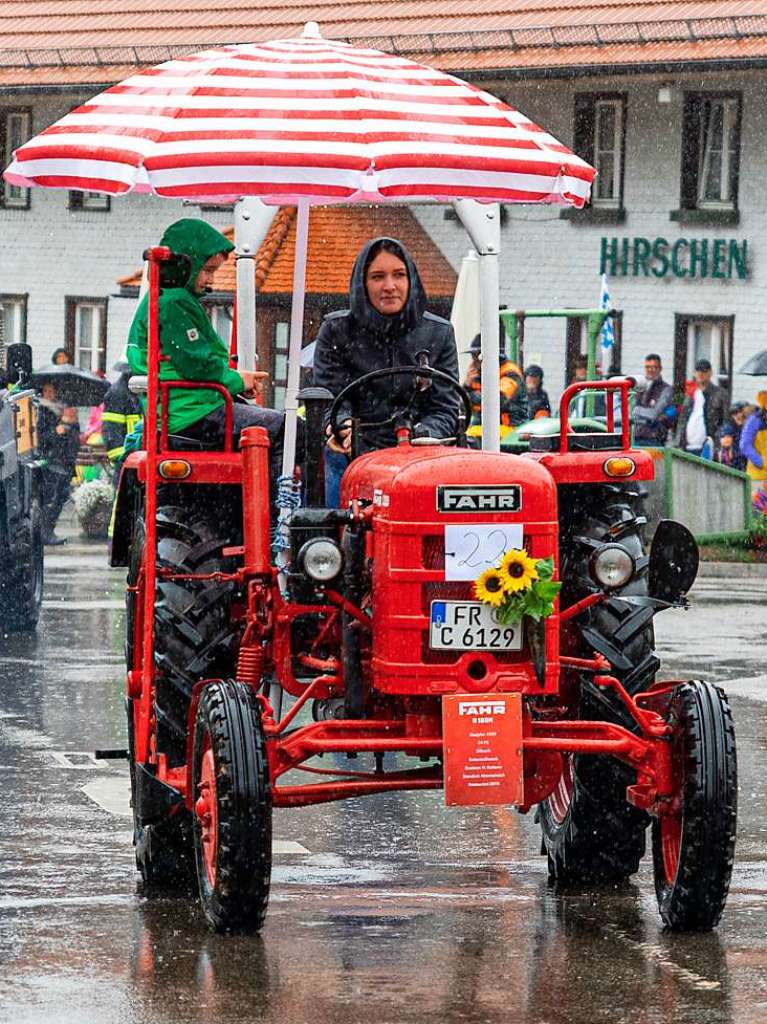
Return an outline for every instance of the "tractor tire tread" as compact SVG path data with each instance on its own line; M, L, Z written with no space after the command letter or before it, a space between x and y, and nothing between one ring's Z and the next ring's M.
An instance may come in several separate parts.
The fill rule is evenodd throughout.
M682 729L686 752L683 769L684 801L683 831L677 875L672 885L665 880L658 822L653 822L653 848L658 904L664 924L671 930L706 931L715 927L721 918L728 893L734 859L737 811L737 761L733 718L725 692L715 685L696 680L678 687L672 699L671 725Z
M205 874L199 838L199 827L195 821L195 844L201 900L207 920L215 931L256 933L263 925L268 903L271 867L272 821L271 794L260 706L251 687L228 680L209 684L204 690L198 707L194 753L195 779L199 766L201 730L208 729L216 765L216 795L218 810L218 834L216 884L211 887Z

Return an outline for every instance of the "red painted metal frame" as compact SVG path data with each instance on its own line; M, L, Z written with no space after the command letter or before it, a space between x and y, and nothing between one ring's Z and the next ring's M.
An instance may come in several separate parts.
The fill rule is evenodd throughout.
M144 506L145 534L143 578L143 612L141 627L141 682L138 688L135 671L128 680L128 692L137 696L137 708L135 738L137 761L145 763L153 757L150 749L154 698L154 610L157 575L156 527L158 472L158 464L166 458L188 457L195 467L194 482L238 483L242 481L242 457L232 451L233 402L229 391L217 382L159 381L160 354L159 323L160 264L170 259L172 254L170 248L157 246L147 251L149 282L147 355L147 399L142 458L134 458L139 475L145 486ZM168 394L171 389L201 388L216 390L225 398L225 452L184 453L167 451ZM174 776L160 764L159 776L170 782ZM253 439L252 444L268 444L264 431L258 431L265 437ZM160 436L158 445L158 398L160 403ZM268 539L268 509L266 515Z
M200 381L178 380L179 381L163 381L159 382L161 401L161 429L159 446L161 451L166 451L168 447L168 408L169 394L171 390L196 389L215 390L225 399L224 452L230 454L233 450L232 430L233 416L233 402L231 394L225 386L216 382L206 381Z
M303 763L318 754L401 753L406 755L442 759L443 741L436 719L434 736L413 735L406 719L330 720L287 730L302 706L319 692L320 680L308 686L302 696L280 722L274 721L268 701L261 696L264 726L274 806L299 806L400 789L442 788L442 765L397 772L347 772L342 769L317 769ZM594 675L596 685L614 690L641 730L640 735L615 723L571 720L535 720L526 712L523 748L526 768L535 768L541 755L564 753L614 756L636 770L638 780L627 792L627 801L652 813L662 814L674 797L676 784L671 761L670 728L661 714L641 706L668 692L675 684L664 683L633 699L614 676ZM279 778L294 769L338 777L326 782L298 785L279 785ZM534 787L533 779L525 784L535 795L524 807L545 797L555 786L559 775L550 773L545 787ZM602 666L602 658L591 661L578 658L595 670Z
M621 391L621 427L622 447L627 451L630 447L630 434L628 393L635 383L634 378L625 378L603 381L585 381L573 383L566 388L560 399L560 454L568 453L569 411L570 403L574 397L582 391L591 390L606 391L607 429L609 433L614 432L614 410L611 398L612 392Z

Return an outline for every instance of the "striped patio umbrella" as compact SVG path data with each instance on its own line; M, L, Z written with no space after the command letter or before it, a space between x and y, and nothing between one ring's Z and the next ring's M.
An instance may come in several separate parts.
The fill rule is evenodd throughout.
M25 187L34 185L117 194L146 190L165 197L225 201L252 194L269 203L408 200L473 198L483 201L559 203L581 207L589 195L594 170L521 113L486 92L435 69L377 51L322 39L313 25L303 37L259 44L222 46L163 63L102 92L20 147L4 176L9 183Z
M204 202L226 202L252 195L269 204L297 204L298 211L287 389L284 469L291 472L294 457L309 203L406 201L467 199L488 202L556 203L581 207L588 198L595 170L519 112L488 93L447 74L403 58L322 38L315 23L308 24L301 38L255 44L222 46L160 64L104 91L21 146L3 175L10 184L123 194L133 191Z

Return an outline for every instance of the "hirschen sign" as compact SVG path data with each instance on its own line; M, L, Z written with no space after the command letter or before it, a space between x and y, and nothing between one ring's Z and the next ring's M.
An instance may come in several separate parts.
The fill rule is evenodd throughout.
M748 242L734 239L678 238L674 242L662 237L651 239L643 237L601 237L600 274L607 274L611 277L626 276L663 278L668 276L693 279L745 279L748 274Z

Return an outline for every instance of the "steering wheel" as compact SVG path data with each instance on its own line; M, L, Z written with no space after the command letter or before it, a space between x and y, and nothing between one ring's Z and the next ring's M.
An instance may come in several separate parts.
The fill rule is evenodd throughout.
M370 382L384 378L408 375L415 377L424 377L446 383L458 394L463 406L466 425L471 421L472 410L470 401L465 391L458 381L442 371L427 367L411 365L405 366L383 368L365 374L345 387L334 400L329 413L329 422L334 437L338 440L342 425L339 421L339 415L342 404L349 396ZM406 409L400 409L384 420L356 424L361 429L390 425Z

